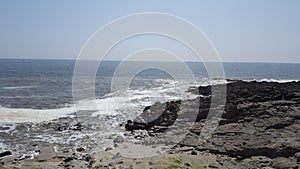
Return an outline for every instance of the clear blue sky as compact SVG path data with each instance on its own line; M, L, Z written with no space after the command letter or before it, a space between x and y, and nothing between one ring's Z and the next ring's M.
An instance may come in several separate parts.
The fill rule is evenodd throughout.
M99 28L110 21L126 15L138 12L161 12L168 13L182 17L193 23L197 26L211 39L218 51L222 60L223 61L278 62L300 62L300 0L294 0L209 0L205 1L159 0L144 1L140 0L133 1L125 0L101 0L88 1L70 0L28 0L24 1L20 0L2 0L0 3L0 58L26 58L57 59L76 59L81 48L87 39Z

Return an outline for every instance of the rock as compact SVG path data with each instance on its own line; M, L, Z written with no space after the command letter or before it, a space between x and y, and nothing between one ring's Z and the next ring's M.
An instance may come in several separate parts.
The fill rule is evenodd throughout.
M39 154L36 156L36 160L40 162L42 162L56 157L57 155L53 150L53 148L49 148L51 147L47 148L41 148L43 149L39 150Z
M146 123L142 123L129 120L128 120L126 124L125 125L125 129L129 131L136 130L143 130L147 128L148 128Z
M220 164L222 169L224 164L228 168L234 168L238 165L242 168L267 168L265 167L284 168L290 166L289 168L295 168L296 164L300 157L300 140L298 136L300 135L300 82L281 83L271 82L256 82L232 81L227 85L226 105L217 105L214 109L224 106L225 110L218 124L214 124L217 128L211 131L212 135L202 142L199 142L199 136L205 124L206 118L211 107L211 86L203 86L196 88L190 88L188 92L202 95L200 101L199 109L196 121L190 132L196 135L187 134L185 138L178 145L183 146L194 147L199 151L204 151L225 157ZM197 99L191 99L187 101L168 102L164 104L160 103L147 107L141 115L143 117L149 117L149 119L155 119L150 122L144 122L141 124L130 121L131 126L130 130L147 130L151 137L157 137L173 126L174 121L179 119L180 115L188 120L193 114L186 109L182 110L183 113L178 116L178 111L182 104L192 104L197 102ZM224 87L224 85L215 85L216 92L215 95L218 95L218 89ZM193 155L198 152L192 151ZM160 128L164 128L164 130L157 130ZM160 112L160 116L156 115Z
M184 147L180 148L176 148L183 152L188 152L193 150L195 148L193 147Z
M64 159L63 162L67 163L75 159L73 158L75 157L68 157Z
M184 166L189 167L191 167L191 164L189 163L184 163Z
M82 124L78 122L76 122L70 126L69 129L72 130L76 130L74 131L78 130L81 131L83 128Z
M116 161L115 159L115 164L123 164L125 162L121 159L117 159Z
M59 131L63 131L68 129L68 127L66 126L60 126L55 130Z
M191 155L197 155L197 153L194 149L192 152L191 150Z
M1 153L0 154L0 158L7 156L8 156L12 155L11 151L5 151Z
M8 130L10 129L10 127L4 126L0 126L0 130L5 130L3 131Z
M235 159L239 160L243 160L244 158L244 157L239 155L235 157L237 158Z
M122 157L120 153L115 154L112 158L113 159L117 159Z
M185 139L184 139L178 144L182 146L195 147L199 144L199 138L196 134L190 133L186 135Z
M121 136L117 136L113 141L113 143L120 143L124 142L124 138Z
M179 109L181 104L180 100L176 101L172 101L168 102L165 104L160 103L156 103L149 108L148 107L143 110L145 110L140 116L133 120L128 120L126 124L125 125L125 129L129 131L136 130L150 130L152 127L157 126L169 126L173 124L178 116Z
M23 154L23 155L17 158L16 161L19 161L31 158L32 158L34 157L30 154Z
M276 158L272 160L271 166L277 169L295 169L299 168L299 166L296 162L291 160L291 159L279 157L280 158Z
M230 119L237 118L238 116L237 106L231 103L227 103L225 109L226 112L221 116L226 119Z
M211 168L218 168L219 169L223 167L218 163L216 162L211 162L213 163L210 163L208 167Z
M105 151L109 151L113 149L112 147L108 147L105 149Z
M81 152L85 150L83 147L80 147L76 148L76 151Z
M87 161L85 162L90 162L92 159L91 155L87 154L85 154L82 156L82 160Z
M295 157L298 162L300 162L300 152L296 152L298 153L295 153L294 157Z

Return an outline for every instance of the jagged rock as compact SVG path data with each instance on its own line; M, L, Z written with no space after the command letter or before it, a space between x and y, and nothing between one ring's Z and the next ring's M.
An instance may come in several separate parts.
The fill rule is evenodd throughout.
M192 137L188 135L178 144L182 146L192 146L201 151L205 151L241 161L239 165L245 168L261 168L265 167L284 168L295 168L299 162L300 142L300 82L281 83L269 82L252 82L234 81L231 83L227 84L227 92L225 110L220 121L219 125L206 142L199 142L197 137ZM159 112L162 114L154 120L150 122L141 124L134 124L133 130L139 129L148 131L155 138L157 133L164 133L167 129L173 125L174 121L178 120L178 112L184 112L182 117L187 118L193 114L188 112L188 109L180 110L180 105L188 101L179 101L171 103L167 102L165 108ZM200 135L209 111L211 108L211 86L191 88L187 91L197 94L201 96L196 122L191 130L193 134ZM143 116L152 116L151 113L159 110L151 107L145 108ZM192 99L187 102L193 103L198 100ZM227 162L223 163L229 166L234 162ZM156 130L160 127L165 127L165 130ZM217 85L213 87L217 89L223 85ZM162 103L155 106L162 108Z

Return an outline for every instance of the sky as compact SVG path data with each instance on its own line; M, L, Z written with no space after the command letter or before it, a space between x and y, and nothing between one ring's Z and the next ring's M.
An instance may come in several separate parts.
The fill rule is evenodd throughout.
M24 58L47 59L76 59L81 49L90 36L100 28L111 21L130 14L141 12L160 12L167 13L178 16L187 20L197 26L213 43L219 54L221 61L228 62L286 62L291 63L300 62L300 0L228 0L224 1L216 0L210 0L204 1L196 0L192 1L172 0L153 0L149 1L133 0L92 0L88 1L78 0L28 0L24 1L18 0L1 0L0 5L0 58ZM129 41L110 55L114 59L119 59L118 55L122 55L122 51L131 46L127 44L137 44ZM146 37L141 40L150 43L149 39L156 39L151 37ZM183 60L189 60L188 57L183 55Z

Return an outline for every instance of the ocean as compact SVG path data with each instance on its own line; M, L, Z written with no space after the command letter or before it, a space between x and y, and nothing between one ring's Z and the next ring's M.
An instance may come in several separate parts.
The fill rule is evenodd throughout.
M96 95L95 98L89 98L82 101L74 103L72 96L72 78L75 60L60 60L8 59L0 59L0 123L40 122L53 119L76 112L76 107L81 106L88 106L90 101L96 102L99 108L98 114L116 114L124 112L134 112L136 114L142 111L143 107L148 106L156 102L161 102L171 100L182 99L179 91L187 90L189 86L207 85L213 83L224 83L224 81L218 81L218 79L209 79L206 71L202 63L188 62L186 64L192 71L197 80L188 80L180 81L176 80L167 73L160 70L154 69L143 70L137 74L130 84L129 90L123 91L111 91L111 83L114 72L120 63L119 61L102 61L96 77L95 90ZM286 82L296 80L300 80L300 64L262 63L223 63L226 78L231 79ZM116 96L116 92L126 92L126 97L120 95ZM132 62L132 66L144 63ZM173 63L163 63L172 66Z

